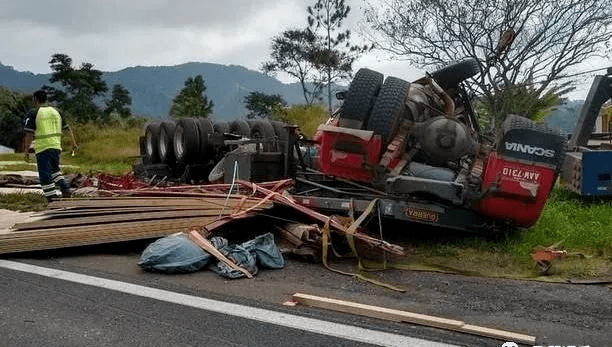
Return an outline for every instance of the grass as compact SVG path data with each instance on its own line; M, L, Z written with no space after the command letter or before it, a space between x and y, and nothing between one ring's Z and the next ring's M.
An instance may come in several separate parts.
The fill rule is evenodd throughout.
M116 123L112 125L107 125L91 123L72 126L79 149L76 155L72 156L70 149L71 144L68 136L63 136L63 149L61 160L64 173L74 173L89 174L99 172L121 175L130 172L135 161L139 154L139 137L142 132L142 125L138 124L132 125L125 125ZM0 154L0 170L9 171L36 170L34 155L31 155L31 163L25 163L23 153ZM9 162L3 166L2 162Z
M612 200L582 198L566 189L557 187L553 191L537 225L528 230L520 230L500 237L490 238L477 235L444 231L419 230L420 226L409 226L410 230L402 233L401 243L412 249L411 256L393 265L400 268L421 269L497 277L510 277L560 281L571 279L612 278ZM124 174L131 171L135 158L139 153L139 137L142 131L142 125L132 126L117 124L113 126L90 124L74 126L75 136L80 150L74 158L67 150L61 155L65 173L89 174L99 172L114 174ZM554 262L550 276L540 276L530 256L536 247L545 247L559 243L559 249L565 249L569 254L566 259ZM39 194L0 194L0 208L25 211L37 211L46 209L46 202ZM23 162L23 154L0 154L0 171L35 170L35 165ZM313 133L316 127L307 124L303 126L304 134ZM315 111L311 118L326 117L325 112ZM386 230L406 229L406 225L385 227ZM68 138L64 137L64 148L71 148ZM317 119L313 124L322 123Z
M480 276L531 279L547 281L559 281L593 279L612 281L612 199L586 199L566 189L557 187L553 191L538 223L528 230L520 230L496 237L488 237L445 230L432 231L430 228L421 232L417 226L406 236L400 237L400 242L411 251L410 256L395 262L392 266L404 269L438 271ZM568 256L564 259L554 261L551 269L547 275L540 274L531 256L535 249L555 245L558 249L567 251Z
M130 172L135 159L139 156L139 137L142 132L142 126L101 125L92 123L74 126L75 139L79 147L78 151L74 157L68 152L64 152L62 156L62 163L76 166L76 168L67 168L63 171L68 172L87 174L93 172L102 172L114 174L124 174ZM64 148L70 148L70 142L68 138L64 137Z
M11 193L9 194L0 194L0 209L6 209L10 210L23 212L32 211L42 211L47 209L47 202L45 198L40 194L34 193Z

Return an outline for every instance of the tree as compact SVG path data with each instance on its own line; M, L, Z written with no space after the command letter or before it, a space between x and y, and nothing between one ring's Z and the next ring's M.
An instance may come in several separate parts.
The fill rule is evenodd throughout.
M111 98L106 104L106 108L104 112L107 118L110 114L114 112L118 114L123 119L127 118L131 115L131 111L129 107L132 101L129 92L126 88L119 84L115 84L113 87Z
M371 2L366 9L366 21L375 30L369 34L370 39L376 41L377 47L405 59L419 67L439 67L450 62L469 57L478 59L480 72L468 81L470 89L478 96L492 99L496 94L507 95L504 91L515 86L534 85L533 93L540 99L554 87L559 94L567 92L571 82L559 82L577 65L589 58L608 54L612 37L612 9L606 1L594 0L460 0L450 2L441 0L389 0L384 2Z
M80 121L92 120L98 118L102 113L96 102L96 98L104 95L108 88L102 78L102 72L93 68L93 65L89 63L83 63L79 69L72 68L72 60L67 54L54 54L49 62L53 72L49 82L54 83L59 83L63 88L57 88L45 85L43 88L49 94L49 101L57 103L59 107L66 117Z
M310 30L288 30L273 38L271 48L271 60L263 64L261 69L264 73L274 76L279 72L283 72L298 80L302 88L303 94L306 104L311 104L320 96L323 85L320 78L316 75L316 71L311 60L312 53L315 49L316 37Z
M341 30L344 21L350 13L351 8L345 4L344 0L317 0L314 5L307 7L308 17L308 30L315 35L317 42L310 56L310 61L323 75L323 81L327 87L328 108L331 112L332 106L332 94L331 85L336 81L350 78L352 74L352 65L358 55L372 48L367 46L358 46L350 44L350 30Z
M0 87L0 144L16 150L21 150L21 143L23 135L23 117L32 106L31 100L31 96L21 95Z
M206 97L205 92L206 89L203 77L199 75L194 78L190 77L185 81L185 86L173 100L173 103L170 112L170 116L175 118L190 117L206 117L211 114L214 103Z
M537 121L541 121L551 115L555 108L560 102L560 98L557 93L557 89L553 88L540 95L533 84L520 84L497 91L495 95L489 96L484 96L476 102L476 107L479 117L479 121L481 128L487 128L496 129L498 125L502 123L506 115L511 114L517 114Z
M278 119L282 111L287 104L280 94L270 95L260 92L252 92L247 96L245 98L245 103L246 107L250 112L247 116L247 118L253 118L257 117Z

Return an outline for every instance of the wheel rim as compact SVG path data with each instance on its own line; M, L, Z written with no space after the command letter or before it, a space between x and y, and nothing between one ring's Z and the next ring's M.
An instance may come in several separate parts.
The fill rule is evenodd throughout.
M183 160L185 151L184 147L183 134L183 128L180 126L178 126L175 131L174 143L175 151L176 156L178 160Z
M162 127L160 131L159 153L162 160L166 159L168 151L167 146L167 138L168 136L165 127Z
M146 151L148 156L152 156L154 150L153 148L152 137L150 132L147 132L146 135Z

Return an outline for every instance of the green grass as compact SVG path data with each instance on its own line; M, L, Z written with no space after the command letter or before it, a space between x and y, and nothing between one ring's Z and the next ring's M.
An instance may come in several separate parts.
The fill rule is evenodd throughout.
M89 174L99 172L121 175L130 172L136 159L139 155L139 138L143 129L142 124L128 124L114 123L110 125L98 124L92 123L72 125L76 141L79 148L75 156L71 156L71 145L69 136L65 133L62 139L64 151L62 153L61 161L64 173L74 173ZM23 153L14 153L10 154L0 154L0 171L9 171L35 170L35 156L31 155L31 163L25 163ZM2 164L2 162L20 162L18 163Z
M40 194L34 193L12 193L8 194L0 194L0 209L6 209L10 210L23 212L30 211L39 211L46 210L47 206L47 202L45 198Z
M112 126L89 123L88 124L78 125L73 128L75 136L79 149L74 157L69 151L65 151L62 156L62 163L76 166L78 168L65 168L64 171L68 173L72 172L86 174L93 172L102 172L114 174L124 174L130 172L135 159L139 156L139 137L142 132L142 125L128 126L116 125ZM64 143L64 148L70 148L70 143L69 138L65 136L63 139Z
M412 251L407 258L395 260L394 267L406 269L449 272L470 275L532 279L548 281L564 281L574 279L603 279L612 280L612 199L585 199L564 188L555 188L539 221L535 226L527 230L519 230L503 235L487 236L442 230L434 231L419 227L408 231L396 241ZM565 259L555 261L548 275L542 277L531 258L535 248L557 245L557 249L567 251L568 255ZM376 259L380 265L380 256Z

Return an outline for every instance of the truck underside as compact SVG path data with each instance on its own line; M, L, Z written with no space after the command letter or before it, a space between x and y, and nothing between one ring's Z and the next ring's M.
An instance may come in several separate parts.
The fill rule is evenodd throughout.
M237 120L230 123L214 123L205 118L190 118L147 125L141 142L142 162L135 170L147 178L168 177L184 181L233 182L236 178L253 182L292 178L295 182L291 195L298 203L316 209L342 214L361 213L375 200L381 217L457 229L490 233L517 227L530 227L537 221L552 189L564 160L565 137L555 131L536 124L524 117L508 115L498 135L491 140L481 136L473 109L461 82L477 73L477 63L471 59L450 65L412 83L367 69L359 70L346 92L338 96L344 100L343 105L326 123L321 125L311 141L296 136L296 127L263 119L253 121Z

